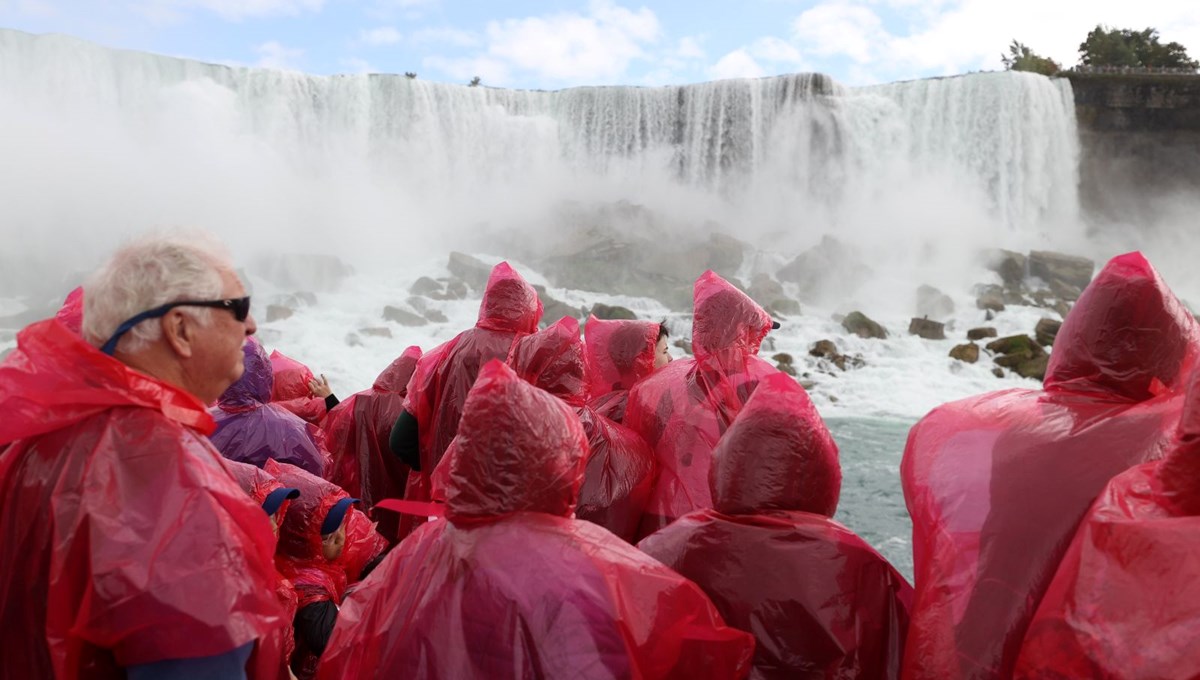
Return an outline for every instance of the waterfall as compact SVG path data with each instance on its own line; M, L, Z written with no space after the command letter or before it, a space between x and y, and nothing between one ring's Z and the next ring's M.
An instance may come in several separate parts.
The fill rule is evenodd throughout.
M954 228L963 240L1028 241L1078 229L1078 148L1070 83L1029 74L990 73L859 88L844 88L825 75L804 74L669 87L589 87L550 92L449 85L395 75L312 76L293 72L226 66L100 47L74 38L0 30L0 158L0 205L6 206L2 230L7 241L29 249L58 246L65 235L84 248L153 224L193 223L260 244L319 239L368 243L382 234L401 243L434 244L434 234L469 238L475 228L500 231L533 219L560 201L590 199L639 203L698 225L709 217L748 241L768 233L787 233L789 244L811 243L827 232L902 242L911 231L929 239Z

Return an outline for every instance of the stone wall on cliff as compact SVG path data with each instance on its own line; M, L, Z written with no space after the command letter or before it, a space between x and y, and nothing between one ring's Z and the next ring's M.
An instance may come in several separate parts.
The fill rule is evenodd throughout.
M1080 141L1080 198L1085 215L1094 223L1150 226L1163 223L1176 223L1200 205L1200 76L1141 74L1090 74L1068 73L1074 94Z

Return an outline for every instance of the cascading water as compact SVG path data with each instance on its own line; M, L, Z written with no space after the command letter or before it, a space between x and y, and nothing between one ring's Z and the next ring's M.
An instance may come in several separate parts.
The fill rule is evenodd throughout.
M336 231L346 243L403 242L444 246L421 235L431 232L465 238L483 221L498 229L546 220L547 209L562 200L629 200L697 225L710 218L748 241L769 232L789 234L785 247L808 245L828 231L886 244L919 236L992 243L1036 238L1077 228L1077 144L1069 83L1026 74L985 74L847 90L819 74L653 88L603 87L547 92L456 86L390 75L322 76L225 66L103 48L70 38L0 30L0 122L24 133L0 139L5 165L0 201L6 207L5 232L19 232L28 250L83 231L99 246L103 235L164 223L197 223L227 234L299 241Z

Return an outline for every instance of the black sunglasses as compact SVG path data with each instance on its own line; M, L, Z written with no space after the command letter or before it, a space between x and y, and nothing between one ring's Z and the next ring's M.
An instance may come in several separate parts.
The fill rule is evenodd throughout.
M119 325L115 332L101 348L102 353L113 355L121 337L138 324L145 320L163 316L172 309L185 306L208 307L229 310L238 322L244 322L249 316L251 300L250 296L239 298L204 301L179 301L166 304L138 314Z

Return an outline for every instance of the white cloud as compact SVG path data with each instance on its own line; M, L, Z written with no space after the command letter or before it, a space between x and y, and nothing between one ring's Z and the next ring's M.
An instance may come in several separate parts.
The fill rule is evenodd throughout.
M868 7L841 2L828 2L816 6L802 13L793 24L794 36L805 51L818 56L845 56L859 63L871 62L877 55L877 48L888 36L878 15Z
M299 48L289 48L276 41L269 41L256 47L255 51L260 57L256 67L286 70L299 70L299 63L304 55L304 50Z
M703 37L681 37L673 55L681 59L701 59L705 58L706 54L702 46Z
M485 30L486 46L482 53L466 58L431 57L425 63L454 77L464 76L464 69L489 70L494 73L493 80L497 84L507 81L509 74L520 73L550 85L618 82L625 77L632 62L651 59L650 49L660 40L662 31L655 13L644 7L634 10L619 6L608 0L591 0L586 13L562 13L488 22Z
M725 55L712 66L708 71L709 76L715 80L738 78L756 78L765 76L766 72L760 64L742 47Z
M239 21L246 18L256 18L276 16L296 16L306 12L318 12L323 8L325 0L173 0L165 4L174 5L181 8L196 8L211 11L230 21Z
M850 85L1002 67L1000 57L1014 38L1067 67L1078 63L1078 46L1096 24L1139 29L1148 26L1158 28L1164 41L1179 41L1194 54L1200 52L1200 3L1168 0L1141 0L1137 3L1114 0L1092 0L1084 12L1039 0L931 0L918 3L913 0L828 0L800 14L792 25L799 48L806 54L852 62L839 70ZM891 31L874 10L882 5L889 9Z
M419 45L434 45L467 48L478 46L480 42L479 36L473 32L446 27L448 28L426 28L418 30L410 34L410 42Z
M372 29L360 31L359 40L361 43L372 46L378 46L393 45L399 42L402 37L400 32L396 28L389 26L383 26Z
M786 65L801 65L804 60L800 51L793 45L777 37L768 36L758 39L748 47L748 52L759 60Z

